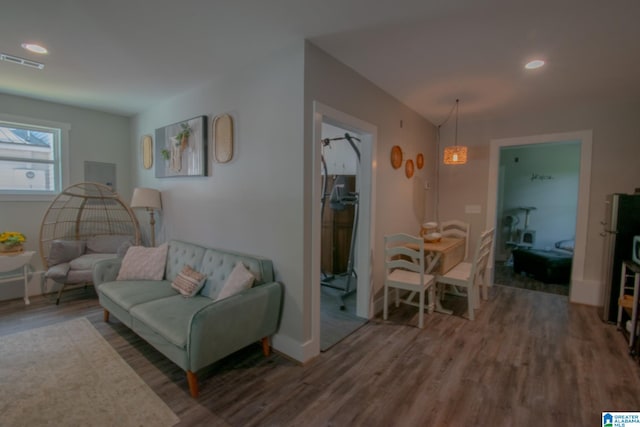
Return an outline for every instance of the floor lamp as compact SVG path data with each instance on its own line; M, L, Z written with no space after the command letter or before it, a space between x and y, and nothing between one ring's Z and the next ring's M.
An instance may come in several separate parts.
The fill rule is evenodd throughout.
M157 190L149 188L143 188L139 187L134 189L133 195L131 203L131 208L142 208L146 209L150 216L151 242L151 246L155 248L155 225L154 210L162 210L160 192Z

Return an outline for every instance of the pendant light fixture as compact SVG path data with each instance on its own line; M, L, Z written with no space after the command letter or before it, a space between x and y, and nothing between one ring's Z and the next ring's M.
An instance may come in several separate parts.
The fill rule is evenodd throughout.
M444 148L444 156L443 158L444 164L451 165L459 165L467 163L467 146L457 146L458 127L459 99L456 99L455 110L455 125L454 146Z

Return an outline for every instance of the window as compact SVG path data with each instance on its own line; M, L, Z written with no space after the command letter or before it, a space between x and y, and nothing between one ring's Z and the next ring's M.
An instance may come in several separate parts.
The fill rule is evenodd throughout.
M23 119L19 121L7 120L0 116L0 196L49 196L57 194L61 190L62 182L62 140L68 130L68 125L51 123L46 123L28 119Z

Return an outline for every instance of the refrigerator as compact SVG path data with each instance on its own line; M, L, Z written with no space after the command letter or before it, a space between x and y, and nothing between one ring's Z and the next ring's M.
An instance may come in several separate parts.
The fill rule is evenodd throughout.
M618 301L620 290L621 269L623 260L632 260L633 237L640 234L640 194L609 194L605 202L605 216L602 222L603 228L601 235L604 239L602 275L602 281L604 285L604 292L602 317L605 322L615 323L617 319L618 307Z

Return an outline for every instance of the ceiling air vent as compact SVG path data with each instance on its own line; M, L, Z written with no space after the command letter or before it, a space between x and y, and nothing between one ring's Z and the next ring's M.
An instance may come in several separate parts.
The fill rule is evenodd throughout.
M3 53L0 53L0 60L16 64L38 69L43 69L45 64L19 57Z

